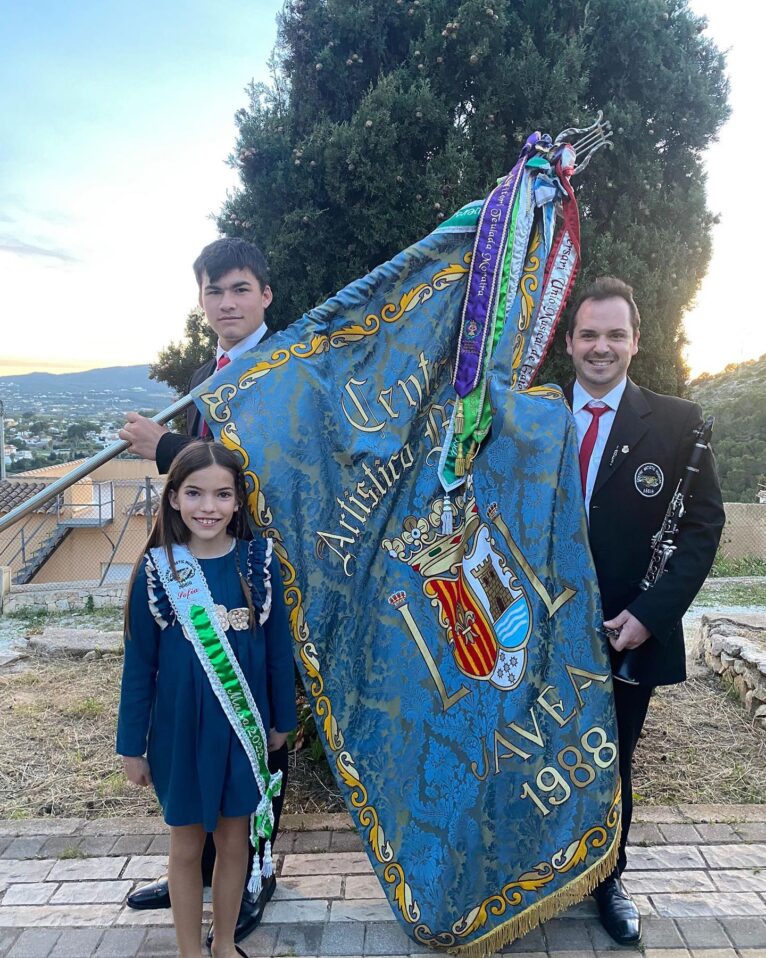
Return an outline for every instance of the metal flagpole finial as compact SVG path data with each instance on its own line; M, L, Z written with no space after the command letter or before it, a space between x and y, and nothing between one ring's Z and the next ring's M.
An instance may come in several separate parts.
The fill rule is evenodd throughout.
M585 128L570 127L560 132L554 140L552 153L567 145L571 147L580 162L575 165L571 175L575 175L585 169L594 153L604 147L611 149L614 145L611 141L613 134L610 122L603 119L603 111L598 111L597 117L594 123Z

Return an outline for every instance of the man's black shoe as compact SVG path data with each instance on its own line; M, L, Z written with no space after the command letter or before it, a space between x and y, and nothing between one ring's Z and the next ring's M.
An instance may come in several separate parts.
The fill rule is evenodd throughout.
M595 889L593 896L597 904L601 923L610 936L619 944L628 945L639 943L641 936L641 923L638 908L625 888L620 878L616 876L610 876Z
M239 914L235 928L234 937L235 943L242 941L251 934L260 923L265 906L273 896L276 888L276 879L273 875L268 878L263 879L261 891L255 899L246 890L243 896ZM210 949L214 936L214 925L211 923L206 939L206 945Z
M147 909L166 909L171 907L170 897L167 877L140 888L128 896L127 903L129 907L140 910Z

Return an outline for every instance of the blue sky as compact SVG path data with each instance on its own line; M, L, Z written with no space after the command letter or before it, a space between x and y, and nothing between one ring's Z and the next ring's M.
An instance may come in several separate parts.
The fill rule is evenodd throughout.
M161 347L180 335L186 313L194 305L195 287L190 265L202 246L218 236L210 216L237 180L225 161L235 142L234 110L246 103L245 86L253 79L267 79L267 61L274 42L277 2L179 3L78 0L74 5L42 0L32 5L13 0L5 6L0 51L0 280L4 289L0 373L45 368L53 370L152 361Z
M3 291L0 375L42 369L57 371L152 361L161 347L179 337L196 292L190 265L202 246L218 235L211 218L237 179L225 161L235 142L234 112L247 101L245 87L252 79L266 80L280 0L232 0L224 5L207 2L80 0L73 4L41 0L31 4L6 0L0 42L0 281ZM695 311L689 316L690 360L695 374L766 352L764 308L749 292L741 244L766 219L764 196L732 182L732 158L746 153L758 165L764 136L753 120L762 113L758 43L766 25L763 4L745 6L745 0L693 0L694 9L710 17L710 34L730 52L734 117L708 159L711 206L723 216L716 230L714 260Z

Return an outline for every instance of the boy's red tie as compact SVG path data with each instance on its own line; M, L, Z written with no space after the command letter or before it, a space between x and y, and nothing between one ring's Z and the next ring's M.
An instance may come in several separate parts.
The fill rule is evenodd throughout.
M217 361L216 368L216 372L223 368L231 362L230 358L227 353L223 352ZM202 427L200 431L200 438L205 438L210 432L207 422L203 420Z

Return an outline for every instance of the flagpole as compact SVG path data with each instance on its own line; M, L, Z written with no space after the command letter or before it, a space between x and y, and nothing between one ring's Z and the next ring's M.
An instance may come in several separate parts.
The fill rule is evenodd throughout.
M0 519L0 532L39 507L128 448L129 442L121 441L106 448L11 511ZM580 163L572 168L571 176L581 172L588 164L592 155L603 147L612 148L612 132L610 123L603 120L603 112L599 110L595 122L589 126L581 128L573 127L560 132L547 151L553 153L566 145L568 140L575 140L568 145L574 157L580 159ZM164 424L187 408L193 401L191 395L186 395L151 419L158 424Z
M129 448L129 442L121 440L107 447L52 483L23 503L13 509L4 516L0 517L0 532L7 528L31 512L36 510L61 493L72 485ZM186 395L156 415L151 417L153 422L163 425L183 411L193 402L191 395Z

